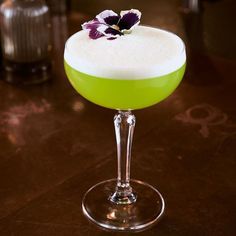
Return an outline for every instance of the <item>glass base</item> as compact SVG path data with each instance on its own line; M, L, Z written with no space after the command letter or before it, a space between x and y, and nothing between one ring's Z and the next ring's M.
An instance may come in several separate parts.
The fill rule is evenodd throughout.
M130 183L134 191L137 195L137 201L131 204L116 204L109 200L109 199L114 192L116 187L117 180L115 179L105 181L101 182L90 188L86 193L83 199L82 206L83 212L87 218L97 225L107 229L118 231L140 231L152 226L158 221L163 214L165 206L163 197L155 188L148 184L141 181L135 180L131 180Z

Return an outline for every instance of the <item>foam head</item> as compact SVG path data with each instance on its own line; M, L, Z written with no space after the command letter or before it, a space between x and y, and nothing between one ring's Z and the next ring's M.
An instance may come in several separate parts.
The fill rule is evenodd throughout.
M172 33L152 27L142 26L137 26L131 33L113 40L108 40L104 37L94 40L90 39L86 31L80 31L69 38L66 44L64 56L66 62L72 67L80 72L98 77L116 79L143 79L156 77L168 74L177 70L185 63L186 59L185 47L183 42L179 37Z

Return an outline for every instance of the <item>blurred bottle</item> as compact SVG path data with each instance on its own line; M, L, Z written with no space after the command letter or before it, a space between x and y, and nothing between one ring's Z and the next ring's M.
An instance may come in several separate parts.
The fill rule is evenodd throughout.
M70 5L70 0L46 0L46 2L49 7L51 14L52 27L53 37L53 48L55 48L54 54L55 58L61 58L64 52L64 47L66 39L67 41L68 35L68 34L67 14L65 14L68 12Z
M4 0L0 7L1 37L3 64L5 71L4 79L10 82L27 84L40 83L49 79L50 77L51 61L50 57L52 48L51 39L51 27L49 10L44 0Z

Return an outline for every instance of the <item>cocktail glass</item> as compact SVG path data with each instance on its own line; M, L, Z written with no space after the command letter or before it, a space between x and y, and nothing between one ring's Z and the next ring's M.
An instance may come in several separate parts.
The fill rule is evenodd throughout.
M104 228L119 231L139 231L151 226L158 221L163 214L165 205L162 195L152 186L144 182L137 180L130 180L130 173L131 149L134 129L136 120L132 110L148 107L161 101L170 95L176 88L180 82L184 74L185 68L185 59L181 65L172 72L151 78L135 79L115 79L98 77L87 73L83 73L72 66L68 63L67 58L70 54L70 50L67 46L73 36L67 40L65 48L65 58L64 65L67 76L73 87L84 97L88 100L98 105L118 111L114 118L114 122L117 147L118 173L117 179L112 179L101 182L90 188L84 196L82 203L83 212L87 218L96 224ZM182 49L179 53L185 58L185 47L183 41L180 39L182 43Z

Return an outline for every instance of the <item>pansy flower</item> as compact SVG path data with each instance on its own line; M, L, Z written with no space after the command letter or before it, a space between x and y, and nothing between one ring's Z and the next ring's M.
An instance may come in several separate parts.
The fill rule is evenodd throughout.
M87 30L88 30L90 39L97 39L101 37L107 37L107 39L115 39L120 36L131 32L133 28L139 24L140 23L141 13L140 11L135 9L130 9L132 10L121 11L120 13L120 17L118 14L111 10L105 10L96 16L96 18L88 22L86 22L82 25L82 29Z

